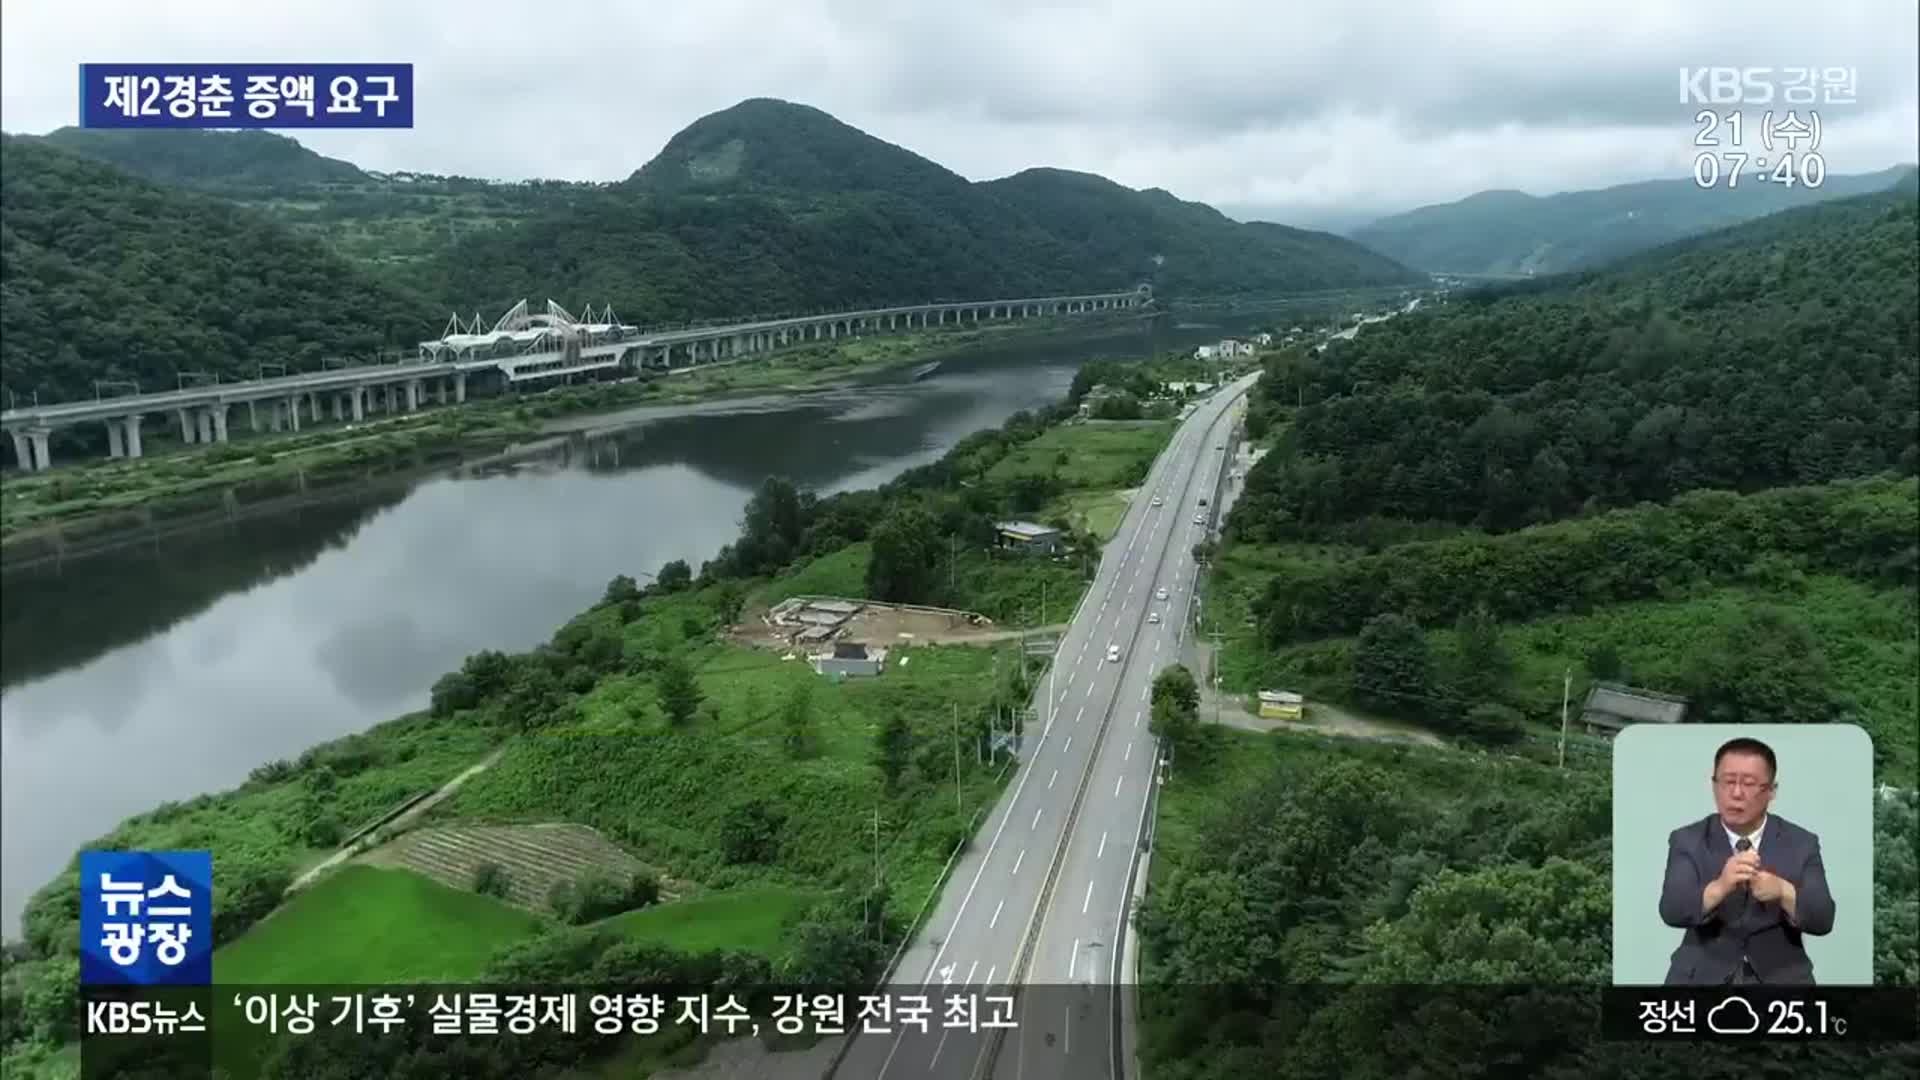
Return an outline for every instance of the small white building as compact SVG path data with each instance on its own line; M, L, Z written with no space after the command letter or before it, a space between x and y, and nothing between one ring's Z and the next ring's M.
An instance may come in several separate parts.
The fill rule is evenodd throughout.
M1261 346L1266 346L1271 345L1274 339L1272 334L1268 332L1262 332L1255 335L1254 339L1257 344Z
M871 647L863 643L853 642L835 642L831 651L812 656L811 663L818 674L837 678L879 675L884 668L887 649L880 647Z
M1210 360L1215 358L1217 350L1217 346L1213 345L1201 345L1195 349L1193 355L1195 359L1202 360Z

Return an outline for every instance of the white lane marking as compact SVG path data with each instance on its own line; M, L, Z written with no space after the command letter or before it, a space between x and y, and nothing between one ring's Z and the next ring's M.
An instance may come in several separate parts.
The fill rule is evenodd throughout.
M988 986L994 985L993 981L993 977L997 970L997 965L990 968L983 985Z
M1068 976L1070 981L1077 966L1078 940L1076 937L1073 942L1072 952L1070 956L1070 964Z
M1042 814L1043 808L1037 808L1031 825L1030 826L1030 830L1036 828Z
M1116 786L1114 794L1117 798L1120 793L1121 789L1124 780L1124 776L1116 777Z
M1075 713L1074 723L1077 724L1083 716L1085 711L1084 706Z
M1063 746L1063 754L1070 748L1072 735L1069 735L1066 740Z
M1108 837L1107 831L1103 831L1100 843L1096 855L1096 860L1103 856Z
M1090 682L1085 696L1090 698L1094 688L1093 684Z
M1148 700L1149 696L1150 687L1143 687L1141 700L1144 701Z
M1019 870L1024 860L1024 848L1017 854L1016 862L1010 876L1017 876Z
M1094 884L1091 880L1088 885L1083 905L1083 914L1088 911Z
M976 961L970 966L967 978L962 985L972 985L973 981L973 974L977 971L978 961Z
M1058 775L1058 770L1056 767L1051 776L1048 785L1049 790L1053 787Z
M997 920L1004 906L1004 899L998 902L994 913L990 920L989 929L993 929L997 924ZM971 969L969 975L969 984L971 981ZM975 966L977 967L977 961Z
M1123 761L1130 760L1130 756L1133 743L1130 741L1125 748L1125 752L1123 755Z

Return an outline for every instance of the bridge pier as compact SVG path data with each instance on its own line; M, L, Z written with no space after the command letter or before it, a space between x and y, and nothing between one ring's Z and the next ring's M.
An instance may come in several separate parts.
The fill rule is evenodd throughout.
M416 411L419 406L421 384L419 380L411 380L406 385L406 407L408 412Z
M455 403L464 403L467 395L467 373L463 371L455 373Z
M365 398L366 392L365 387L354 387L348 393L351 409L351 415L354 422L358 423L364 420L365 412Z
M184 408L176 411L181 431L182 444L190 445L196 442L196 430L194 422L188 411Z
M227 404L221 403L210 409L214 437L217 442L224 443L228 442Z
M138 413L124 418L122 440L124 456L131 459L137 459L143 456L141 433L141 425L144 417Z
M30 429L27 433L33 461L31 471L44 471L52 467L49 444L50 428Z
M107 424L108 441L110 458L117 459L124 456L123 450L121 430L117 422L110 420Z

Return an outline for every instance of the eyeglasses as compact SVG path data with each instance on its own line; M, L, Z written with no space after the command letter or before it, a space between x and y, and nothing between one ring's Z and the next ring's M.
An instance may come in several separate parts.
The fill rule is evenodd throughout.
M1736 791L1766 790L1772 787L1772 782L1765 782L1746 777L1713 777L1715 784L1725 790Z

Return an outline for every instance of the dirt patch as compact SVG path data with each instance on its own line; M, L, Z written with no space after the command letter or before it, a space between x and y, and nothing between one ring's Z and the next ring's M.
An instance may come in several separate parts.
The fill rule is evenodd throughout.
M887 647L923 644L984 644L1018 637L1025 633L1064 630L1064 626L1027 631L1004 628L975 613L919 608L905 608L854 599L829 601L856 609L836 624L799 622L790 605L774 605L776 622L769 622L769 611L751 613L729 631L730 639L745 646L781 651L792 649L809 652L825 648L830 641L855 642ZM808 625L825 626L832 636L812 641L796 641L794 636ZM823 618L835 612L827 612L814 616Z

